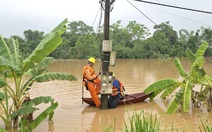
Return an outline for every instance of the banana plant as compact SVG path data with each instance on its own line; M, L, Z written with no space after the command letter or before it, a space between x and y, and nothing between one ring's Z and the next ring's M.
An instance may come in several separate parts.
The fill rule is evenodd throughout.
M30 130L34 129L36 126L48 116L53 117L53 111L57 108L58 104L52 98L48 97L42 97L30 100L28 105L23 105L26 103L25 100L26 99L30 89L34 82L44 82L58 80L67 80L72 81L78 79L72 75L64 73L54 72L48 72L48 66L53 63L54 59L52 57L48 57L51 52L52 52L61 44L62 40L61 36L66 30L66 25L68 22L67 18L59 24L59 25L43 38L36 48L27 58L23 58L21 53L19 49L19 45L17 41L12 38L9 39L8 43L5 42L1 35L0 38L0 104L3 109L5 114L0 116L4 123L6 129L17 128L19 122L23 124L23 122L21 121L23 116L27 114L32 113L37 110L38 110L35 106L41 103L50 103L50 106L39 116L34 120L28 124Z
M206 73L203 66L205 60L204 59L204 53L208 46L208 42L203 42L195 54L190 50L188 49L186 50L186 54L189 60L192 64L192 65L189 72L187 74L183 67L180 61L177 57L174 59L174 63L180 76L183 78L182 81L176 79L168 78L160 80L154 83L149 86L144 90L146 93L153 92L153 93L150 97L151 100L161 93L161 98L164 99L168 97L168 96L172 96L173 98L171 102L166 111L169 114L174 113L181 108L180 106L182 106L182 110L184 112L188 112L190 106L190 102L193 100L199 100L199 98L195 97L193 93L194 93L194 87L197 86L201 86L200 89L201 94L203 93L206 95L205 91L209 91L208 89L212 88L211 82L212 78L206 74ZM206 99L207 98L202 99L205 101Z
M3 132L9 132L3 128L0 127L0 131Z

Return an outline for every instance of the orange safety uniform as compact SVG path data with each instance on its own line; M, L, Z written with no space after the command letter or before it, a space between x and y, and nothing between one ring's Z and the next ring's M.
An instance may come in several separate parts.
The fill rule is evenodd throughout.
M124 89L122 84L119 80L115 79L114 79L113 83L112 94L110 95L115 96L119 93L122 95L120 96L124 96Z
M90 70L91 76L96 74L93 68L87 65L85 67L84 65L83 72L83 84L90 93L93 100L96 106L98 107L102 104L101 103L98 97L98 96L100 89L100 78L99 80L98 76L92 80L90 80L87 78L86 71L88 69Z

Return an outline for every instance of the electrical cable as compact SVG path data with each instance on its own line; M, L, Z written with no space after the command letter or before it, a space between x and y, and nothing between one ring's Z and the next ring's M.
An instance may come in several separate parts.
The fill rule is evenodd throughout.
M187 8L183 7L175 6L164 4L153 2L146 1L140 0L134 0L136 1L146 3L158 5L163 6L174 8L186 10L198 12L203 13L212 14L212 12L199 10Z
M100 28L102 20L102 16L103 12L102 14L103 10L104 9L100 9L101 13L100 11L100 17L99 22L97 28L97 33L99 33Z
M92 28L96 20L100 10L101 10L101 6L97 13L93 22L92 26Z
M93 22L92 27L93 27L100 12L100 17L97 27L97 33L98 33L101 25L102 17L102 11L104 10L103 5L103 1L105 0L99 0L100 6L100 7L97 13Z
M127 0L130 4L142 14L155 25L158 25L156 23L147 16L142 12L134 5L128 0Z
M104 7L106 6L102 3L106 1L102 0L99 0L99 2L101 6L102 9L105 10Z
M161 10L159 11L165 12L172 15L186 19L200 24L206 25L211 27L211 25L197 21L190 19L189 18L180 16L166 11ZM139 10L140 14L141 13L146 17L152 22L156 25L158 24L156 24L143 13L136 7L134 6L136 5L134 5L130 2L128 1L130 0L127 0L129 3L138 10ZM137 1L139 0L135 0ZM158 8L157 10L159 10Z
M206 25L211 27L211 25L201 22L195 20L185 17L171 13L166 11L155 8L153 8L162 12L164 12L175 16L189 20L193 22L195 22L201 24Z
M114 6L114 4L115 0L112 0L110 3L110 12L113 10ZM112 5L112 6L111 7L111 5Z

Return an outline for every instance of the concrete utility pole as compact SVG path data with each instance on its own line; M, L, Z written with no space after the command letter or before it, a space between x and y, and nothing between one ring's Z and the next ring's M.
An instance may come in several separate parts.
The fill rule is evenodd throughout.
M102 45L102 67L101 84L101 97L102 109L108 109L108 95L112 93L112 73L110 72L109 71L110 57L110 53L112 49L112 45L110 40L109 39L109 30L110 12L110 5L116 0L112 0L112 2L109 1L111 0L104 0L105 4L105 9L104 26L104 39Z
M110 22L109 24L110 20L110 0L106 0L105 3L105 11L104 26L104 40L109 40L109 26Z

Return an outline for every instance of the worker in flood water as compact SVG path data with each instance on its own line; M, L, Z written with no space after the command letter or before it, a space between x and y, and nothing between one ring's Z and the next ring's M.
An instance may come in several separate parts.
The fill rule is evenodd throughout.
M114 74L113 75L113 83L112 94L109 96L108 105L109 108L116 108L116 107L118 104L120 100L124 99L124 91L125 91L124 87L120 81L116 78Z
M92 57L90 57L87 63L85 67L84 65L83 72L83 84L86 88L87 91L88 89L94 102L96 106L96 107L100 107L101 105L101 103L98 97L98 95L100 92L100 79L98 77L100 74L101 73L97 74L95 72L93 66L94 65L96 60Z

